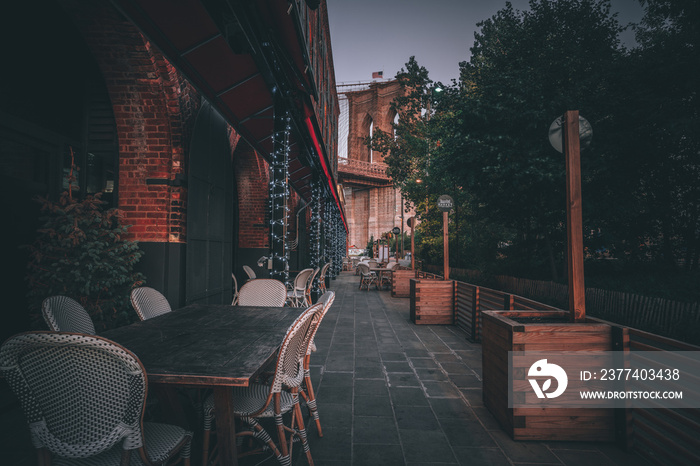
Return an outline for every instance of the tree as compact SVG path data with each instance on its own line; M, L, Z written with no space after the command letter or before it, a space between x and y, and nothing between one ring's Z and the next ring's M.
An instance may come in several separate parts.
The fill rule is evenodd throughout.
M117 209L103 210L100 195L88 196L81 200L74 198L70 190L62 193L58 201L52 201L47 198L38 198L42 214L36 240L29 248L30 254L26 277L29 284L28 300L34 325L39 326L41 301L50 296L64 295L74 299L83 305L91 316L97 330L102 330L129 323L136 317L130 306L130 292L133 287L143 283L145 277L134 271L134 266L142 255L137 243L122 239L128 227L121 224L120 214Z
M609 71L616 68L623 55L618 36L622 28L611 13L609 1L581 0L562 2L547 0L531 0L529 12L516 11L510 3L491 18L479 23L480 31L476 34L471 61L460 63L459 104L452 111L454 115L443 122L445 133L435 166L459 181L473 198L477 216L484 219L502 233L500 241L510 244L507 256L515 260L512 267L532 269L559 262L563 251L565 207L563 157L551 148L546 137L550 123L568 109L578 109L597 129L610 117L611 83ZM588 176L606 168L602 151L593 146L586 153L585 168ZM584 195L595 198L595 193L584 190ZM550 267L552 274L556 276L556 268Z

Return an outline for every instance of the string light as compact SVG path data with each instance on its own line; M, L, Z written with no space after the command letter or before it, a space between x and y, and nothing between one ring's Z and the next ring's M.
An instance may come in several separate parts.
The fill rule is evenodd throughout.
M285 126L283 131L274 131L273 136L273 151L270 158L269 206L270 210L270 250L269 259L272 263L271 277L289 284L289 250L287 246L289 206L289 199L290 195L288 174L289 170L290 139L291 133L291 120L288 110L283 117Z

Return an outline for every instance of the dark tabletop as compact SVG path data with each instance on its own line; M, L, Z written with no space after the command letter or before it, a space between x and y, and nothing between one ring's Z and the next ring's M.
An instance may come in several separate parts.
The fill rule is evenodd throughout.
M301 312L301 308L290 308L193 304L157 317L105 332L101 335L122 345L137 355L145 367L150 383L157 383L207 385L247 385L273 358L288 328Z

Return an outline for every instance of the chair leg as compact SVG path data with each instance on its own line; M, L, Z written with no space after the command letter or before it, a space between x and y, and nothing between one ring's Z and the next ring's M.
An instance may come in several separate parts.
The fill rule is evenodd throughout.
M293 419L296 418L296 423L298 427L297 431L302 442L302 446L305 452L309 466L315 466L311 454L310 449L307 438L303 417L298 399L298 387L291 390L295 401L293 410L294 414ZM295 425L292 425L293 430Z
M317 433L319 437L323 437L323 436L315 394L311 381L309 365L310 359L310 355L306 355L304 362L305 371L304 378L304 384L306 388L306 393L307 395L305 399L311 418L315 421L317 429Z

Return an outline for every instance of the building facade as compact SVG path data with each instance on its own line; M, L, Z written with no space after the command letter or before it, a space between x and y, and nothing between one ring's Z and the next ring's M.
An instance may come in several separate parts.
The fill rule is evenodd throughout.
M68 187L68 175L75 166L74 192L79 196L100 193L110 206L119 208L129 229L127 238L138 241L145 254L138 266L151 286L164 293L174 308L193 302L231 302L232 272L243 282L242 264L255 267L260 256L282 257L272 273L313 266L332 255L329 248L339 249L347 223L337 188L337 127L338 109L326 3L282 0L181 2L134 0L39 0L30 4L16 2L6 8L3 41L10 46L0 89L0 160L2 164L3 206L12 226L3 232L5 253L14 278L5 284L13 297L8 334L27 328L24 273L28 254L20 246L31 243L38 224L38 206L32 199L36 196L56 197ZM316 232L310 226L313 215L322 216L327 227ZM282 186L283 196L274 195L275 186ZM259 268L260 276L271 273Z

